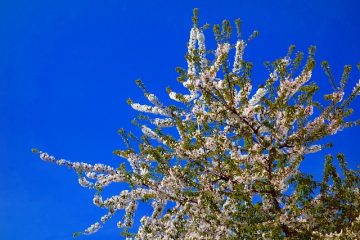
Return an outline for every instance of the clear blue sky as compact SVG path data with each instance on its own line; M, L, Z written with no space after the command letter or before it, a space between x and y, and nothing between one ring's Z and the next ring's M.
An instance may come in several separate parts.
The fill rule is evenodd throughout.
M356 64L360 59L360 18L358 12L360 5L357 0L323 0L309 1L305 0L271 1L267 0L193 1L75 0L49 1L1 0L0 6L0 239L23 240L51 240L70 239L73 232L84 229L97 220L105 212L92 205L93 192L82 188L78 185L76 175L73 171L40 161L30 150L33 146L72 161L105 162L117 166L121 160L111 154L113 150L122 147L122 143L116 132L119 127L134 129L129 122L136 115L124 101L129 97L142 102L142 92L135 87L134 80L141 77L150 90L164 97L165 86L177 86L175 66L185 66L184 55L191 25L192 8L200 8L200 22L218 23L225 18L232 20L239 17L243 20L244 37L256 29L261 31L260 37L253 41L244 56L255 63L254 83L261 83L266 73L262 63L266 60L272 60L285 54L290 44L296 44L300 50L306 51L309 45L317 45L317 63L325 59L329 61L337 78L341 75L343 64ZM360 128L343 131L331 139L336 146L327 152L345 152L353 168L359 163L360 146L359 142ZM79 239L119 239L115 223L117 219L113 219L97 234ZM323 163L322 153L306 160L303 168L319 177ZM313 79L319 82L324 93L330 89L319 65ZM360 78L356 69L351 76L349 90ZM359 99L354 105L357 112L354 116L360 118ZM209 30L207 37L213 36Z

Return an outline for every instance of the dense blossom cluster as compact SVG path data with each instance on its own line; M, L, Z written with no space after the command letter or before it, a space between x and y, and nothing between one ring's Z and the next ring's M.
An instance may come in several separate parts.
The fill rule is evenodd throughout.
M355 239L360 236L360 201L359 197L360 177L359 171L348 170L343 155L338 154L337 158L343 172L341 178L335 167L331 156L326 157L323 182L317 182L298 169L305 155L321 151L327 145L320 145L318 141L347 127L355 126L359 123L344 120L352 113L349 104L360 92L360 83L345 99L344 86L337 88L325 98L331 101L323 106L312 99L319 86L309 82L314 66L314 48L310 48L308 58L303 68L296 77L293 70L299 67L303 56L300 52L293 58L291 53L273 63L267 80L252 94L253 84L250 79L251 64L243 60L244 49L249 42L239 38L233 46L229 41L230 30L228 21L224 21L222 32L216 24L214 30L217 41L216 51L207 51L205 45L204 27L198 27L196 15L188 44L187 70L179 70L179 79L186 89L186 93L176 93L169 89L169 97L177 102L175 106L167 106L144 88L145 96L151 105L129 102L133 109L148 115L138 119L145 122L139 125L143 134L136 147L132 146L130 134L121 133L129 149L117 150L116 154L128 160L132 169L127 171L124 165L116 169L102 164L73 163L65 160L58 160L44 152L40 152L41 159L74 169L79 175L79 182L82 186L98 190L92 202L109 212L83 232L89 234L98 231L103 224L119 210L124 210L124 219L117 224L125 236L133 236L137 239L278 239L286 237L293 239L346 239ZM132 234L128 231L133 224L133 216L139 205L148 203L153 207L152 214L142 217L138 231ZM104 200L100 193L103 188L114 182L126 182L132 186L131 190L123 190L117 195ZM229 55L234 48L234 60L230 67ZM214 54L213 61L209 60L208 54ZM345 82L348 74L344 74L341 82Z

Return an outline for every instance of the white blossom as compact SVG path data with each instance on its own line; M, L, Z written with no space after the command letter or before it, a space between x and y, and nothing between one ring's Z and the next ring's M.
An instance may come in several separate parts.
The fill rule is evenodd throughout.
M236 43L235 49L236 49L235 57L233 66L233 70L231 70L235 73L238 73L240 70L242 63L243 56L245 47L246 45L244 41L242 40L238 40Z
M101 227L100 223L96 222L98 223L93 224L88 228L85 230L85 234L91 234L97 232Z
M192 59L196 45L197 36L198 30L197 28L192 28L190 32L190 38L188 44L188 53L189 57L187 61L188 63L188 75L191 76L196 74L195 65L194 61Z
M261 99L262 98L266 95L267 91L265 88L259 88L252 98L249 100L248 104L251 106L255 106Z
M360 78L359 80L355 86L353 87L352 94L354 94L359 95L360 93Z

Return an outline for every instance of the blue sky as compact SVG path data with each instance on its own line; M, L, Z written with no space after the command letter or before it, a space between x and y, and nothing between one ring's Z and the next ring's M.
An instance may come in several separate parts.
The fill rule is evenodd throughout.
M127 98L143 101L142 94L134 84L134 79L141 78L150 90L164 97L166 85L177 87L175 66L185 66L184 55L191 25L192 8L200 8L200 22L218 23L225 18L232 20L240 17L243 21L243 36L249 36L253 30L260 30L260 36L250 44L245 55L246 59L254 62L254 82L260 84L267 72L262 64L266 60L272 60L285 54L290 43L297 45L299 50L307 51L309 45L317 45L316 57L318 66L313 79L320 83L322 93L330 90L327 79L320 69L319 62L325 59L329 61L336 77L340 77L344 64L354 65L360 61L360 19L358 12L360 5L357 0L277 1L260 0L244 1L159 1L109 0L105 1L83 0L44 1L2 0L0 6L0 239L58 240L71 238L73 232L83 230L105 213L92 204L93 192L78 186L75 172L40 161L30 150L33 146L72 161L103 162L117 166L121 161L111 152L123 146L117 132L118 128L134 129L130 122L137 114L125 103ZM359 164L360 145L358 141L360 128L346 130L331 139L335 146L326 152L345 152L352 168ZM97 234L79 239L119 239L115 217ZM323 163L323 153L307 159L303 169L320 177ZM350 79L349 91L359 78L359 72L354 70ZM359 99L353 105L356 111L353 118L360 118ZM206 38L211 38L212 34L210 30ZM111 192L121 191L115 187Z

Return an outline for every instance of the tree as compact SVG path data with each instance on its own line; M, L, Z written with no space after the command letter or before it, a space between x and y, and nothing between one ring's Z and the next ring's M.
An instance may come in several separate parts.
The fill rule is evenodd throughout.
M287 55L270 63L265 64L270 73L268 79L251 94L252 87L251 74L252 64L243 59L244 50L248 44L259 33L255 32L246 40L240 39L240 20L235 20L237 40L234 45L230 44L232 29L229 21L223 20L222 26L214 25L213 29L217 43L216 51L206 50L204 32L209 25L199 26L197 9L195 9L186 58L188 69L177 68L178 78L188 92L183 94L167 89L170 98L176 102L168 107L153 94L149 92L141 81L136 81L151 105L138 104L129 99L130 106L141 113L134 123L140 128L143 134L140 138L124 130L119 131L127 148L113 152L130 163L131 169L122 164L117 168L101 164L92 165L85 163L60 160L44 152L35 150L43 160L74 169L79 176L79 182L81 186L96 190L92 203L109 211L99 221L81 233L88 234L96 232L111 217L120 210L126 210L122 220L118 224L124 236L133 236L138 239L352 239L360 236L360 170L352 170L348 168L343 154L336 154L337 164L331 155L326 156L322 182L315 181L311 175L302 172L298 169L306 155L320 151L330 144L318 144L321 140L346 128L359 125L360 121L346 121L353 111L349 105L360 94L360 81L346 97L344 91L352 66L345 66L340 83L336 83L327 61L321 64L330 81L332 89L322 102L315 101L314 96L320 87L310 80L315 64L315 47L310 47L304 64L304 54L300 52L294 53L295 46L290 47ZM130 233L134 214L140 201L153 205L152 216L143 216L137 233ZM107 199L102 199L101 190L115 182L129 183L129 189ZM234 59L230 66L231 55Z

